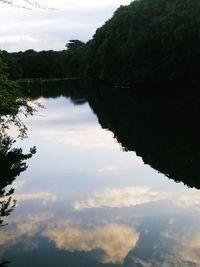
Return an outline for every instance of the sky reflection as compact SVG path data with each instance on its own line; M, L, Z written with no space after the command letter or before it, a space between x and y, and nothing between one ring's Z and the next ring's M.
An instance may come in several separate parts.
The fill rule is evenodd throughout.
M37 147L37 154L28 162L29 168L17 178L12 185L15 189L13 196L17 201L17 207L7 219L9 224L0 230L0 257L8 258L13 262L12 267L35 266L56 266L53 259L57 259L56 265L62 266L80 266L80 262L84 262L88 267L105 265L146 267L200 266L200 236L199 232L200 218L200 195L198 190L186 187L181 183L176 183L143 163L142 159L133 152L124 152L112 133L101 128L96 117L87 103L82 105L74 105L69 98L59 97L60 98L38 99L46 108L38 111L37 115L24 121L29 129L29 139L22 141L18 141L17 145L23 145L25 150L34 145Z
M98 250L102 251L101 262L106 263L122 263L130 251L134 249L139 239L139 234L136 230L124 225L112 224L105 225L92 230L81 229L66 223L67 224L58 225L53 228L50 228L44 231L43 235L55 243L58 248L61 249L67 250L72 252L76 251L80 251L89 252L94 250Z

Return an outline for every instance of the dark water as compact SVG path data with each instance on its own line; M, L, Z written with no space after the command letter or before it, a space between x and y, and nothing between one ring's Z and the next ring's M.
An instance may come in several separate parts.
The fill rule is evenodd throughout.
M40 87L29 90L32 101L36 101L43 105L34 116L24 121L28 128L29 139L16 142L15 147L22 147L25 154L33 146L37 146L37 153L30 159L26 161L28 168L23 173L18 164L17 171L13 172L12 166L0 166L4 178L0 190L13 188L10 201L16 200L16 206L7 214L1 214L4 226L0 227L0 258L3 266L20 267L36 267L117 266L155 267L188 266L200 266L200 185L200 143L199 139L200 97L195 94L174 94L170 96L150 93L133 93L128 90L120 91L116 89L98 88L89 89L54 83L50 88ZM21 151L16 158L18 163Z

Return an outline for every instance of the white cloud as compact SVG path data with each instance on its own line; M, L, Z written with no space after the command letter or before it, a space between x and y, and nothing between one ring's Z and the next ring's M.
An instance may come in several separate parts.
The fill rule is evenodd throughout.
M54 242L56 246L60 249L65 250L72 252L77 251L89 252L99 249L102 253L101 262L106 263L122 263L130 251L135 248L139 239L139 233L134 229L124 225L114 224L110 224L103 226L97 228L92 230L83 229L73 226L68 223L65 223L51 227L44 231L43 236Z
M118 208L129 207L148 203L153 202L164 199L166 199L166 198L168 194L164 192L159 192L151 190L149 187L141 186L136 186L134 187L119 188L113 189L109 189L109 188L100 193L95 193L93 197L85 200L75 202L73 206L75 210L81 210L91 208L104 208L102 207Z
M189 194L180 196L181 197L177 200L176 204L181 207L187 208L194 207L198 208L200 211L199 205L200 207L200 195L198 194L194 194L194 193L193 189Z
M92 37L98 27L99 27L112 16L113 12L121 5L130 3L132 1L124 0L95 0L91 1L85 0L60 0L56 1L48 0L40 0L41 5L46 5L57 8L57 10L42 10L35 8L31 11L15 8L13 8L0 2L1 15L0 20L1 27L0 32L1 39L0 48L12 51L25 50L29 48L33 48L37 50L48 49L58 49L56 50L64 49L65 43L70 39L76 38L86 41ZM19 4L24 1L14 0L14 2Z

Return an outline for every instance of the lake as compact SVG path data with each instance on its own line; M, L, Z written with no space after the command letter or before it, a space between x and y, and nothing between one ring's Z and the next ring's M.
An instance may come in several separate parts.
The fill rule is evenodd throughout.
M25 154L35 145L38 152L26 161L28 168L13 175L5 190L15 189L10 194L11 201L17 200L9 214L2 214L3 225L0 229L0 266L19 267L39 267L48 266L71 267L130 266L139 267L200 266L200 185L200 143L199 139L200 97L194 93L174 93L170 95L150 92L132 92L128 89L124 90L93 87L89 88L62 82L43 86L38 85L27 90L32 101L41 104L34 116L22 119L28 128L28 139L18 140L13 147L22 147ZM6 173L5 166L1 166L1 172Z

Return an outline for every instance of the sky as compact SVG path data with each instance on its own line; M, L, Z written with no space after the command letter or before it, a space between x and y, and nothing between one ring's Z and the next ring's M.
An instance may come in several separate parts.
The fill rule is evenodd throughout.
M102 26L104 22L111 18L114 11L121 5L128 5L132 0L49 0L38 0L41 6L46 6L51 9L42 9L34 7L22 0L12 0L17 5L24 6L32 8L32 10L28 10L21 8L14 7L4 3L0 0L0 49L10 51L23 51L31 48L38 51L43 50L61 50L65 49L65 44L71 39L79 39L85 42L92 38L97 28Z

